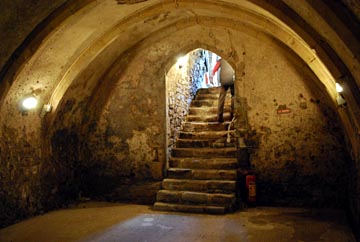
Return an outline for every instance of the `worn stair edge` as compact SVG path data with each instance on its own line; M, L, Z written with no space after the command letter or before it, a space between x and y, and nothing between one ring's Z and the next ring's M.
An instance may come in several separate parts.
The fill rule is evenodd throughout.
M196 100L196 99L191 102L190 107L216 107L218 104L218 100L214 99L206 99ZM231 99L226 99L224 105L224 107L231 106Z
M195 96L194 100L211 100L215 99L218 100L220 92L220 89L218 92L210 93L199 93ZM231 99L231 93L229 92L228 91L225 98L227 99Z
M219 87L206 88L202 88L198 89L197 94L199 95L204 94L219 93L220 91L221 86L217 86Z
M177 157L201 157L205 158L226 157L235 157L236 155L236 147L220 147L218 148L174 148L172 151L172 156Z
M237 178L237 171L233 169L233 170L227 169L229 170L209 169L198 169L178 168L170 168L166 171L168 171L168 178L179 179L184 179L205 180L236 180Z
M179 148L218 148L231 147L235 147L236 138L230 136L229 140L228 141L227 137L221 138L215 138L209 139L211 138L205 139L177 139L176 142L176 146Z
M227 193L225 194L233 193L235 192L237 188L237 184L235 180L201 180L181 179L171 178L167 178L162 181L162 186L164 190L179 190L177 191L183 190L203 192L210 193Z
M226 138L229 132L232 137L236 136L235 135L235 131L236 130L232 129L229 131L223 131L225 130L217 131L208 131L194 132L190 132L180 131L179 134L179 139L193 139L191 138L198 139L205 139L222 138Z
M227 208L227 209L231 209L235 207L236 203L236 193L229 194L217 193L208 193L189 191L181 191L165 190L161 190L157 192L156 201L162 202L180 204L186 204L214 206L223 206Z
M178 212L197 213L218 214L224 214L227 212L225 207L219 206L210 206L196 205L176 204L157 202L153 205L155 210L164 211Z
M202 115L213 114L217 114L218 110L218 108L216 107L190 107L189 110L189 115ZM231 112L231 107L229 106L225 106L224 108L224 112Z
M217 122L217 114L209 115L203 115L199 114L201 115L187 115L185 119L188 122L198 121L205 122ZM223 116L224 121L230 121L232 120L231 113L229 112L225 112L224 111Z
M233 124L229 121L225 120L223 123L215 122L196 121L188 122L190 121L185 121L182 126L181 129L181 131L188 132L195 132L214 131L227 131L230 124L232 127L229 128L233 130Z
M204 158L184 158L172 157L169 159L169 163L170 167L186 168L193 169L197 169L195 168L202 169L200 168L207 169L233 169L238 167L238 162L236 158Z

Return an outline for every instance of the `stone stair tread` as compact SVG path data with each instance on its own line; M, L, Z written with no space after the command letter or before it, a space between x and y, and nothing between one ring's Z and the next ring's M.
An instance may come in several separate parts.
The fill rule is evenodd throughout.
M231 121L228 121L226 120L222 123L220 123L216 121L206 122L208 121L187 121L183 122L183 124L181 128L181 131L188 132L194 132L213 131L227 131L229 126L231 123ZM230 128L233 129L233 127Z
M202 158L184 157L170 157L170 160L176 160L187 161L202 162L200 161L209 162L237 162L237 159L233 157L228 157L210 158Z
M235 185L236 181L234 180L200 180L184 179L176 179L170 178L165 178L163 181L181 182L185 182L192 183L190 182L199 183L213 182L224 183L234 183Z
M196 99L191 102L190 107L216 107L218 104L218 100L216 99L202 99L198 100ZM224 107L229 106L231 105L231 101L230 99L226 99L224 105Z
M172 153L169 160L169 167L167 170L167 178L163 179L162 184L162 190L158 191L154 208L158 210L169 211L222 214L234 210L237 201L237 174L238 162L236 158L235 135L234 126L230 119L231 117L231 95L227 93L224 108L224 122L220 123L217 120L217 109L220 87L207 89L199 89L195 97L191 102L189 112L182 124L178 138L176 140L176 148L172 148ZM230 135L230 142L226 141Z
M194 152L198 152L207 153L205 152L212 153L216 153L225 152L225 153L229 152L236 151L236 147L226 147L214 148L210 147L198 148L186 148L176 147L178 148L174 148L173 151Z
M219 87L204 88L199 88L198 90L198 94L214 93L218 93L220 90L221 86L217 86Z
M222 137L221 137L199 138L178 138L176 141L180 143L195 143L193 144L204 142L212 142L210 143L219 142L226 142L227 140L227 135ZM230 134L230 139L234 140L234 136ZM190 148L192 147L182 147L178 146L178 148ZM197 148L199 146L195 146L192 148Z
M189 110L189 115L200 115L213 114L217 114L218 110L218 108L216 107L190 107ZM224 106L224 113L231 112L231 107L230 105Z
M163 189L158 191L160 192L158 193L164 193L177 194L181 194L185 193L197 195L215 196L219 196L223 197L232 198L236 196L236 194L234 193L227 194L221 193L214 193L198 192L194 191L178 190L167 190Z
M235 157L236 155L236 147L232 146L228 147L223 145L215 148L202 147L200 148L174 148L172 151L172 156L179 157L198 157L207 158L226 157L230 157L228 156Z
M222 123L216 122L218 121L211 122L203 121L200 120L196 121L185 121L184 124L199 125L208 126L206 125L217 124L221 126L226 125L232 124L231 123L230 119L229 121L226 120ZM216 131L215 129L214 131Z
M200 94L196 95L195 100L211 100L215 99L218 100L219 96L219 92L215 92L217 93L210 93ZM231 94L229 93L227 93L226 98L231 98Z
M210 137L198 138L199 137L193 138L177 138L177 141L183 141L196 142L215 140L223 140L227 138L227 134L223 135L225 136L219 137L212 137L208 138ZM230 137L233 137L233 134L235 133L230 133Z
M192 150L197 151L210 151L208 152L215 151L223 150L226 151L236 151L236 148L234 147L226 147L224 148L174 148L174 150L183 150L188 151Z
M237 170L235 169L229 169L225 170L219 169L198 169L178 168L169 168L168 171L168 178L181 179L206 180L236 180L237 178Z
M230 135L230 139L228 141L227 137L210 138L204 139L206 138L200 139L177 139L176 142L178 148L211 148L234 147L235 145L235 139L234 137Z
M236 158L196 158L190 157L192 158L176 157L171 157L169 161L171 167L188 168L192 169L193 168L203 168L224 169L232 169L237 168L238 163Z
M189 172L193 170L194 169L187 168L183 168L171 167L173 168L168 168L168 171L172 171L183 172Z
M216 138L222 137L226 137L229 132L232 136L235 132L235 130L234 129L230 129L230 131L223 130L219 131L196 131L192 132L180 131L180 135L179 133L180 139L186 139L186 137L195 137L198 139L211 137L218 137ZM181 136L186 136L183 138L181 138Z
M226 170L218 169L194 169L188 168L174 167L170 167L172 168L168 168L168 170L182 172L198 171L211 172L232 172L232 170L227 169L229 170L224 169ZM235 170L234 168L233 170Z
M234 193L236 189L236 180L205 180L185 179L167 178L163 180L162 186L164 190L183 190L203 192L210 193L221 193L219 192L226 194Z
M190 114L186 116L185 120L188 122L196 122L200 121L207 122L217 122L217 114L213 113L215 114L204 115L198 114ZM224 112L223 117L225 121L231 121L231 116L230 112Z
M154 205L154 209L161 211L182 212L198 213L219 214L224 214L228 211L227 210L224 206L215 206L197 205L177 204L166 203L160 202L156 202Z
M185 191L163 190L159 190L157 194L157 201L162 202L170 203L185 204L209 205L221 206L225 206L229 208L234 206L236 202L236 194L234 193L229 194L217 193L207 193L203 192Z
M224 124L228 125L231 124L231 121L225 121L222 123L218 123L217 121L215 122L209 122L198 120L200 121L194 121L188 122L190 121L185 121L184 124L199 125L204 125L204 126L213 124L226 125Z

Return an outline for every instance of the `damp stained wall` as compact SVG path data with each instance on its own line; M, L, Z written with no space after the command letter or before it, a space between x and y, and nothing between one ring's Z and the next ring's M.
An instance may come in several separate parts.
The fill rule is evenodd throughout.
M344 149L342 128L335 114L335 109L320 89L314 76L290 51L284 51L277 42L265 36L259 37L245 36L220 30L212 30L218 41L223 43L223 50L233 50L236 54L227 58L238 70L245 74L237 84L238 96L246 99L248 120L251 131L249 140L252 149L251 160L258 176L259 188L259 202L268 205L306 206L322 206L339 207L345 204L345 198L341 193L346 185L346 153ZM171 39L165 39L153 45L146 51L147 55L137 54L127 66L117 81L111 96L102 111L95 131L90 133L86 142L89 147L82 162L86 170L85 184L88 194L114 199L126 199L117 192L119 184L145 184L144 189L138 188L137 198L148 196L150 201L154 194L150 194L148 185L161 180L166 162L164 146L166 142L165 91L163 69L159 62L165 52L157 50L163 48L172 53L176 53L174 46L182 46L175 36ZM282 104L291 110L291 113L278 114L277 111ZM200 33L207 30L203 28L192 33ZM234 39L230 42L226 40L230 35ZM245 64L245 68L241 65L236 65L241 62ZM225 51L223 57L230 53Z
M250 145L254 144L251 158L258 175L260 201L267 204L306 205L322 205L337 206L343 202L338 192L344 183L341 176L346 170L347 165L342 137L341 128L334 114L335 109L321 95L320 88L311 84L310 79L315 79L298 60L293 60L291 51L282 51L278 44L258 32L244 31L244 26L239 26L237 32L197 25L191 28L178 25L177 34L158 32L159 38L144 41L143 46L129 59L119 55L120 66L112 66L106 55L116 51L115 47L91 65L67 92L59 108L59 114L53 126L49 127L40 122L36 114L23 115L16 111L17 88L9 92L9 110L1 114L1 136L0 150L1 168L0 192L1 202L0 207L1 221L13 221L64 205L69 200L82 196L104 199L150 202L159 186L165 163L165 109L164 72L175 62L174 57L184 50L188 51L200 47L211 50L229 59L239 73L244 71L242 82L237 85L238 94L247 101L247 113L254 140ZM276 111L281 104L291 109L289 114L277 115ZM358 196L354 198L354 214L359 218L360 200ZM111 91L97 92L93 90L100 88L102 83L111 84ZM35 83L25 87L49 95L46 90L38 90ZM355 183L359 184L359 174L355 168L352 172ZM19 42L8 39L8 46L15 48ZM120 75L108 82L111 77L117 70ZM358 194L359 185L354 185L354 194ZM245 64L244 70L236 65L241 62ZM100 72L109 67L108 75ZM123 44L131 42L129 37ZM135 26L141 34L140 26ZM102 100L97 107L97 100Z
M316 84L316 77L303 65L288 52L281 50L275 42L254 40L245 44L245 75L237 90L241 92L246 101L246 107L250 129L248 142L252 164L257 176L258 186L258 203L266 205L279 205L327 207L342 207L346 206L347 175L349 171L349 158L346 150L343 129L336 114L336 109Z

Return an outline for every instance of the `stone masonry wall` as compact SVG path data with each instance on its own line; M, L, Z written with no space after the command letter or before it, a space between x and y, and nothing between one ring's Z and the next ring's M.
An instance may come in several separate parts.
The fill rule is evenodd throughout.
M46 126L41 126L36 113L33 118L36 122L21 117L16 108L11 108L12 112L17 112L17 116L1 112L0 172L1 220L9 213L11 221L41 212L43 205L50 203L52 195L63 196L62 202L81 191L81 195L99 199L151 203L160 187L166 160L166 121L166 90L164 68L182 49L192 50L202 45L217 52L233 64L237 73L244 72L241 82L237 83L236 95L247 101L246 109L251 130L248 145L252 147L251 161L258 177L258 199L260 204L295 206L345 206L347 174L347 159L342 130L335 114L335 109L316 85L312 85L316 80L302 63L292 59L292 53L283 51L277 42L258 33L254 35L229 31L222 29L195 25L188 29L180 30L170 38L165 37L153 42L144 42L145 47L131 53L129 59L118 65L114 63L110 72L111 76L101 76L100 86L109 86L108 90L93 98L93 103L102 98L107 100L98 108L102 111L95 117L83 115L89 106L86 99L76 100L78 93L88 85L72 85L63 101L56 125L50 128L48 149L52 149L53 156L45 158L41 152L42 138L40 133L48 131ZM95 75L90 69L82 78L88 80ZM83 123L90 123L85 132L79 126ZM239 69L240 62L245 65L245 69ZM189 42L184 41L184 36L188 36ZM120 56L119 63L126 57ZM290 108L290 113L286 113L286 108ZM277 114L279 109L285 113ZM95 111L90 108L89 113Z
M258 203L265 205L296 206L335 207L345 207L347 202L348 160L347 152L344 146L343 131L334 107L316 85L310 85L312 79L317 81L308 69L285 52L279 50L277 46L269 44L255 46L248 44L244 53L245 67L245 76L241 84L243 94L246 101L248 118L251 129L249 136L248 143L251 153L251 162L256 173L258 184Z
M84 138L86 141L82 147L80 171L81 175L80 184L82 195L95 199L118 201L125 201L150 204L154 201L156 192L161 188L161 182L166 159L166 113L165 78L162 69L162 63L157 49L144 56L140 53L131 55L131 61L121 57L105 79L111 79L111 82L105 81L112 87L107 90L111 93L100 93L101 97L106 99L96 120L90 120L91 126Z
M176 65L171 68L167 74L167 87L168 109L169 124L168 137L168 154L170 154L171 150L175 145L176 139L182 123L187 115L191 101L195 97L197 90L201 87L204 77L204 73L208 70L206 70L204 58L205 58L204 51L205 50L199 49L187 53L188 59L187 65L180 68Z

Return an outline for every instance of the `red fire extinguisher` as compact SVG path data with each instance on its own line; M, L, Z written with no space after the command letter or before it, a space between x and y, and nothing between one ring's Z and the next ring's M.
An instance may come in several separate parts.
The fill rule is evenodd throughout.
M246 176L246 186L248 198L247 196L248 203L251 205L254 205L256 201L256 176L254 174L250 174Z

